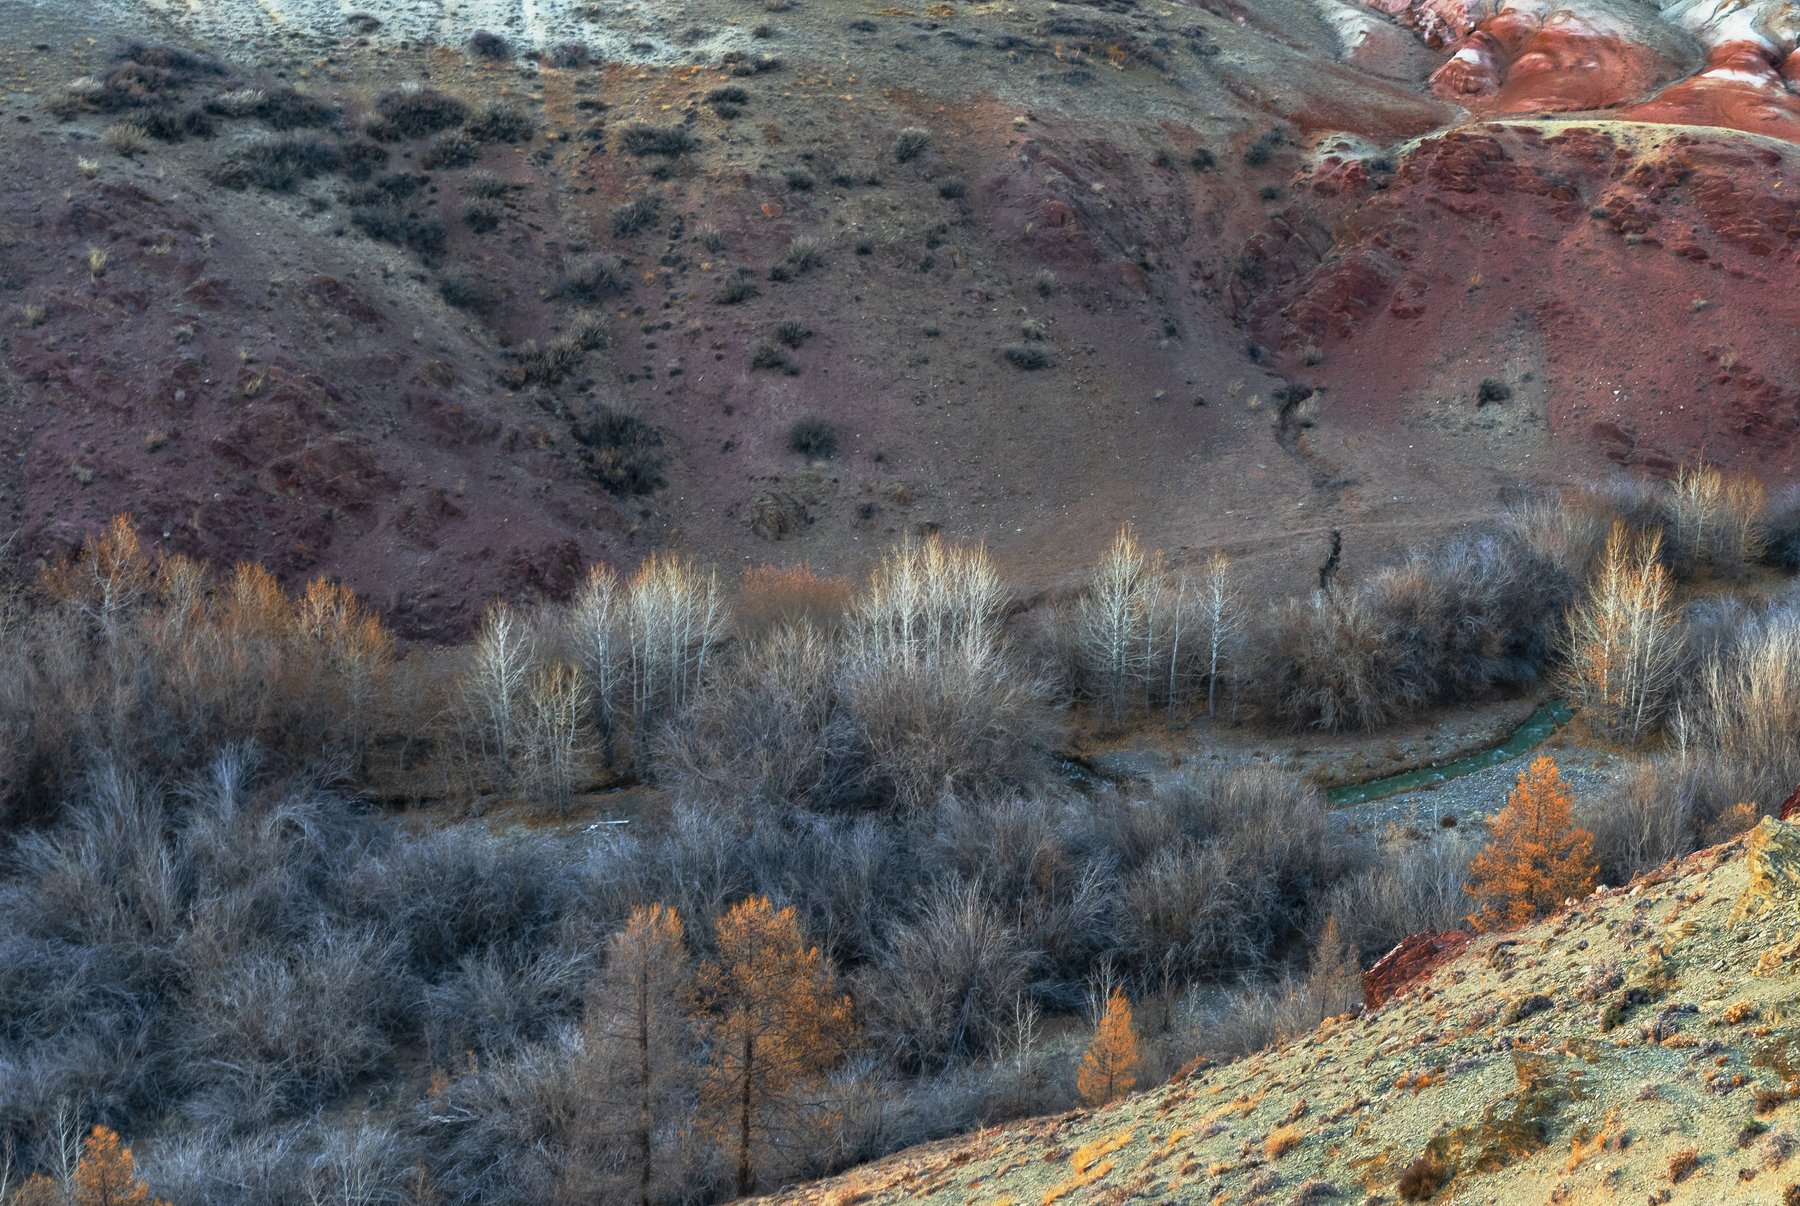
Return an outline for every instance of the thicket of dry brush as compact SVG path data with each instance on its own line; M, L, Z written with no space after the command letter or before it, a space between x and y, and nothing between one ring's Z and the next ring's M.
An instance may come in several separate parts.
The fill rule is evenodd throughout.
M1113 726L1140 716L1262 715L1289 725L1357 727L1563 675L1590 716L1624 738L1664 743L1620 789L1574 806L1608 881L1690 848L1781 799L1800 772L1800 602L1678 601L1669 580L1734 579L1766 539L1755 490L1686 480L1666 492L1635 487L1524 500L1494 529L1459 536L1258 621L1222 555L1183 568L1121 533L1081 596L1027 639L983 550L928 540L894 549L860 586L795 571L757 571L734 593L705 566L654 557L627 578L597 568L566 604L529 610L495 605L467 649L403 658L378 622L328 582L288 596L254 567L224 573L146 552L123 521L0 610L0 808L0 1147L13 1169L69 1178L82 1136L100 1122L133 1139L140 1173L159 1196L192 1202L703 1200L835 1167L1001 1117L1071 1105L1091 1026L1106 1040L1104 1095L1167 1074L1200 1053L1246 1051L1355 1003L1357 966L1413 930L1462 924L1472 842L1334 836L1317 790L1265 765L1195 769L1150 786L1075 790L1056 771L1072 705ZM564 811L609 776L653 779L669 802L666 821L584 836L424 814L417 825L382 815L349 791L387 774L433 785L422 794Z

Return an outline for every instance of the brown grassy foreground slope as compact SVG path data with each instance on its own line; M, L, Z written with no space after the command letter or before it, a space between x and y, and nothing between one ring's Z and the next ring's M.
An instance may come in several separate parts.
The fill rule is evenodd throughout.
M1526 929L1480 937L1453 960L1375 1012L1329 1020L1311 1034L1102 1109L1037 1120L910 1152L777 1200L838 1206L874 1202L1013 1203L1433 1201L1781 1203L1796 1200L1795 1076L1800 1075L1800 999L1792 973L1800 948L1800 827L1770 818L1742 838L1692 855L1624 888L1603 890Z

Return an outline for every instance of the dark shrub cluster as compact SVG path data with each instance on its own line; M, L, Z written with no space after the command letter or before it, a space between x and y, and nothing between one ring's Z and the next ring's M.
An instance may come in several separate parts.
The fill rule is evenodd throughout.
M300 129L333 126L340 115L336 108L287 86L265 90L262 100L250 111L255 118L271 128L282 132Z
M510 60L513 56L513 51L509 42L504 37L484 29L479 29L470 35L467 44L471 56L477 59L493 62Z
M592 51L587 43L570 41L556 44L548 51L547 60L550 66L560 70L577 70L591 65L594 61Z
M292 192L301 182L342 169L344 162L343 154L336 144L313 134L306 133L265 138L244 147L234 154L214 177L223 186L238 189L253 187L276 192Z
M188 89L199 81L224 77L228 69L217 60L173 46L132 42L121 48L105 72L98 77L80 80L52 105L59 115L68 116L83 112L115 113L180 107ZM141 123L143 113L135 116Z
M441 222L399 205L372 204L353 208L349 217L353 226L369 238L411 250L428 259L442 253L448 235Z
M1274 723L1331 730L1375 727L1430 706L1486 697L1536 681L1549 666L1562 616L1574 597L1578 582L1516 531L1503 530L1460 537L1377 572L1362 583L1291 602L1274 613L1255 642L1260 650L1250 696Z
M377 119L369 126L371 135L384 141L415 139L462 126L470 116L468 105L460 99L426 86L408 86L390 90L382 94L376 102Z
M698 140L682 126L656 126L633 124L623 128L620 135L620 147L628 154L639 157L655 156L674 158L691 153L699 146Z
M490 103L468 121L464 127L469 136L483 142L517 143L530 141L535 133L535 126L527 115L515 107L498 101Z
M1244 152L1243 161L1247 166L1257 167L1266 165L1272 160L1275 153L1287 140L1279 129L1271 128L1258 136Z
M835 455L837 444L837 433L835 425L828 420L816 416L799 420L789 430L789 445L792 450L806 457L816 459L828 459Z
M661 434L652 426L631 413L604 406L597 409L580 430L581 439L588 449L594 473L603 486L614 495L631 496L651 493L663 485L669 457Z
M1041 342L1022 342L1004 345L1001 349L1002 356L1016 368L1029 371L1046 368L1052 363L1048 349Z
M721 119L730 120L740 116L750 100L750 93L743 87L736 85L727 85L712 89L705 95L705 101Z
M628 275L617 261L603 257L594 257L580 262L571 268L558 284L554 292L556 296L564 300L590 304L602 302L630 291L631 285Z

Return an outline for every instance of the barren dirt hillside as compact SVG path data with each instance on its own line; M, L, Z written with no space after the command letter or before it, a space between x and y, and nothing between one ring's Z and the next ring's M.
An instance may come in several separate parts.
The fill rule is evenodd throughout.
M1214 1203L1359 1201L1784 1203L1794 1201L1800 1012L1792 975L1800 944L1800 827L1769 818L1741 839L1690 856L1627 887L1601 891L1526 929L1482 936L1376 1009L1328 1021L1311 1033L1238 1062L1207 1068L1108 1108L1028 1122L928 1147L777 1199L791 1203L1208 1201Z
M1785 472L1800 419L1790 272L1800 231L1788 130L1793 22L1783 7L1700 13L1597 4L1574 10L1262 0L863 6L836 0L348 5L244 2L12 6L0 63L9 83L1 127L0 250L8 455L0 495L25 565L64 552L110 513L129 508L167 548L345 578L417 636L460 632L486 596L559 594L587 562L673 546L733 565L802 560L846 571L906 531L986 538L1023 582L1053 587L1124 519L1176 552L1226 546L1271 589L1307 589L1336 529L1352 574L1396 543L1485 513L1513 482L1579 478L1622 465L1658 471L1695 454Z

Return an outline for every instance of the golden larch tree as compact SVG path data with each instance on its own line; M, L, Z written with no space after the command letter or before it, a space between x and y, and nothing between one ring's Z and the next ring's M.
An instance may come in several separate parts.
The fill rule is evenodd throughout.
M563 1201L637 1201L643 1206L668 1196L685 1133L683 1122L691 1110L694 990L694 964L686 946L684 926L677 911L661 904L634 908L624 928L609 939L605 965L587 1001L578 1076L585 1108L577 1125L577 1154L563 1182Z
M1130 1004L1122 991L1115 988L1109 996L1091 1042L1078 1067L1077 1088L1082 1099L1091 1106L1100 1106L1122 1097L1135 1086L1140 1060Z
M1541 755L1522 773L1503 810L1489 819L1489 841L1470 864L1470 881L1465 889L1482 904L1471 920L1482 930L1521 925L1552 910L1565 899L1591 893L1597 877L1592 834L1572 824L1572 796L1553 759Z
M776 910L766 896L746 898L717 920L718 961L703 964L698 979L712 1058L702 1090L702 1106L734 1156L736 1191L743 1196L754 1187L757 1156L770 1139L800 1133L808 1114L804 1096L847 1051L853 1031L849 999L838 991L833 972L817 947L805 944L793 907Z
M1331 1017L1352 1009L1362 1002L1362 970L1355 950L1343 935L1337 917L1334 913L1328 915L1310 956L1307 982L1321 1017Z
M117 1133L106 1127L97 1125L83 1142L83 1153L72 1178L73 1200L76 1206L164 1206L152 1202L148 1186L136 1176L133 1156L129 1148L125 1147Z

